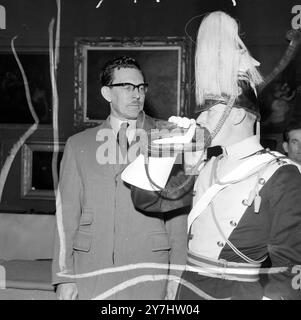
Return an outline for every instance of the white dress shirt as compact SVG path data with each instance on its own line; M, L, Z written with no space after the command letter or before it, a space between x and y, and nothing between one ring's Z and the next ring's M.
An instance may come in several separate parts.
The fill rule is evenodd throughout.
M135 135L136 129L136 124L137 120L122 120L110 115L110 124L116 137L117 137L118 131L119 131L122 124L122 123L127 122L129 125L126 132L127 139L128 137L129 145L133 140Z

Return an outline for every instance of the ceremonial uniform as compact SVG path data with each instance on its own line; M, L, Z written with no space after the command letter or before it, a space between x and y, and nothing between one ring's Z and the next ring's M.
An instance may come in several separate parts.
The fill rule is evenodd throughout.
M189 232L187 270L182 274L182 284L178 289L177 299L261 299L265 297L272 299L301 299L301 294L294 284L295 271L294 266L301 265L301 176L299 170L291 161L277 153L268 153L259 143L255 135L224 149L223 155L212 158L201 170L194 187L194 208L188 218L188 224ZM273 267L268 270L262 267Z
M199 171L194 187L193 206L188 218L188 246L187 263L177 291L177 299L301 299L300 282L301 248L301 177L298 167L282 154L265 150L259 142L260 113L256 88L264 81L256 68L261 64L252 57L238 34L239 27L234 19L220 10L209 14L204 18L198 32L195 59L196 92L197 104L195 124L189 119L169 119L181 127L190 127L197 124L209 130L210 140L206 139L204 148L222 146L224 154L212 158L200 169L201 158L195 166ZM149 192L145 192L133 187L133 199L140 208L147 209L147 205L157 208ZM165 196L161 201L157 201L163 212L167 211L164 205ZM254 136L255 121L257 130Z

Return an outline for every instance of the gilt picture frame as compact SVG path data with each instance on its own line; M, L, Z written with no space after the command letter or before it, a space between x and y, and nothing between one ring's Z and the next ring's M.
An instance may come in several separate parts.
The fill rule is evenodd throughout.
M45 141L35 141L26 143L22 146L21 153L21 199L39 199L50 200L55 199L55 193L53 188L52 165L52 158L54 150L54 146L53 143ZM60 163L63 153L64 143L60 141L58 148L59 150L57 160L57 171L59 174Z
M106 119L110 112L110 108L108 103L101 95L100 89L101 87L100 78L101 70L106 62L120 56L129 56L136 59L141 67L145 77L145 81L149 83L149 89L146 96L144 109L146 113L153 117L167 120L171 115L184 115L189 112L190 104L189 92L191 88L190 60L191 56L191 51L190 44L185 37L135 38L105 38L94 39L78 38L75 43L75 106L74 121L75 127L85 127L94 126L100 123Z

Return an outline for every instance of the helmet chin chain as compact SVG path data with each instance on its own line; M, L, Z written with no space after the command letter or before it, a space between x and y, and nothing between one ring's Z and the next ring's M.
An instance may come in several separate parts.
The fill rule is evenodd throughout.
M171 188L163 188L156 184L150 176L149 169L148 158L144 165L147 177L149 181L153 186L154 188L158 189L157 193L158 192L170 193L178 191L183 188L190 184L194 177L198 172L199 167L204 160L202 159L205 151L210 145L213 140L219 132L224 124L230 113L235 101L235 97L231 96L221 117L220 118L216 127L212 132L212 133L208 135L204 143L203 151L197 163L189 170L188 177L179 186ZM148 157L148 152L146 152L146 157ZM168 199L167 195L163 196Z

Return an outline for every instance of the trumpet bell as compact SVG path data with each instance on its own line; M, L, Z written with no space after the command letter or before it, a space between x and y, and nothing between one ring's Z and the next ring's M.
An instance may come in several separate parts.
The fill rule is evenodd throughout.
M121 175L121 179L125 182L129 184L133 185L139 188L150 191L159 191L165 187L169 176L176 159L176 156L170 157L148 157L148 168L146 169L146 159L141 153L136 159L125 168ZM152 180L149 179L146 170L148 170L148 173Z

